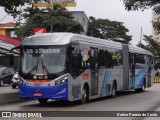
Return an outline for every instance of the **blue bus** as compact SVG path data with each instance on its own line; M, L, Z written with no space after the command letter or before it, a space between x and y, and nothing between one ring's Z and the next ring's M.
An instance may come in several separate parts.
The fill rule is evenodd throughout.
M76 101L78 100L84 103L92 99L108 96L114 97L118 91L123 91L133 89L140 92L144 91L146 87L151 87L153 83L153 58L153 54L148 51L138 47L134 46L106 40L91 37L77 34L69 33L43 33L45 34L35 35L31 36L23 40L21 46L11 49L13 50L19 48L20 50L20 60L18 72L21 81L18 85L20 98L25 99L32 98L37 99L41 103L45 103L49 100L47 99L60 100Z

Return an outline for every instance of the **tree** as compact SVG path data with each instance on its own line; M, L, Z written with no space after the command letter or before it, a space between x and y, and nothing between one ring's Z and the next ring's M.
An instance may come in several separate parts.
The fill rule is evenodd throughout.
M123 23L115 21L111 21L107 19L96 19L93 17L88 18L90 19L90 25L88 33L89 36L97 37L102 39L111 40L119 42L126 43L128 44L131 39L131 36L127 35L126 33L130 31L124 26L123 27Z
M153 38L154 37L150 36L144 35L144 36L143 40L148 44L146 45L145 45L141 43L141 47L149 51L154 54L157 59L159 59L160 57L160 43L156 42Z
M79 33L83 32L83 29L81 25L75 21L74 21L71 13L67 11L67 9L58 4L57 4L52 7L54 8L48 8L44 10L44 9L41 10L37 8L29 8L25 9L25 14L24 12L23 16L26 20L26 23L21 27L16 30L17 35L22 39L27 36L33 35L33 29L36 27L45 27L47 32L66 32L64 31L68 30L67 32ZM73 26L75 27L72 27Z
M143 48L149 51L154 54L155 58L155 62L156 60L154 67L154 68L156 71L159 67L160 69L160 43L156 42L153 38L154 37L150 36L144 35L144 39L143 39L147 44L148 45L141 44L143 43L140 44L142 48Z
M158 13L159 15L160 11L160 0L123 0L125 7L127 10L137 10L141 9L142 10L153 7L154 12ZM154 29L156 29L159 33L160 31L160 22L158 21L153 21L153 25Z
M160 1L158 0L123 0L125 7L127 10L136 10L140 9L144 10L144 9L155 6L159 4L160 4Z
M24 6L26 2L26 4L32 4L33 2L37 2L42 0L0 0L0 6L3 7L4 7L5 11L9 14L10 14L15 18L22 13L22 6ZM47 1L49 0L45 0L43 1Z

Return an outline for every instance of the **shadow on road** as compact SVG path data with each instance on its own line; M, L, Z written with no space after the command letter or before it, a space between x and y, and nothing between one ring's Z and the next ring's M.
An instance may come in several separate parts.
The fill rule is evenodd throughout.
M50 107L54 108L52 107L65 108L77 106L82 104L78 101L71 102L67 101L61 101L63 100L57 101L51 100L49 101L45 104L42 104L38 103L38 100L36 105L36 103L28 105L25 105L26 108L27 106L30 107ZM131 96L135 94L143 94L148 92L150 91L140 92L136 92L133 90L134 91L130 91L118 92L116 97L114 98L112 98L109 96L101 98L99 98L92 100L88 101L88 103L93 103L100 102L113 99L116 99L120 97Z

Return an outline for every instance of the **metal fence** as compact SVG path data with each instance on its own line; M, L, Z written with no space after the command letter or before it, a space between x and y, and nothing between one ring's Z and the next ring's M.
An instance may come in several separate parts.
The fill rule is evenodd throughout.
M154 79L154 83L160 83L160 76L155 76Z

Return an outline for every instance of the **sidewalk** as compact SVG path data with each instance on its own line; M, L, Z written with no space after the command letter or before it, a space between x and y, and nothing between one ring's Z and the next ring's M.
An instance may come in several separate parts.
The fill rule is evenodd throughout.
M160 117L146 117L142 120L156 120L160 119ZM156 111L160 111L160 107L155 110ZM153 111L153 113L154 113L154 112Z

